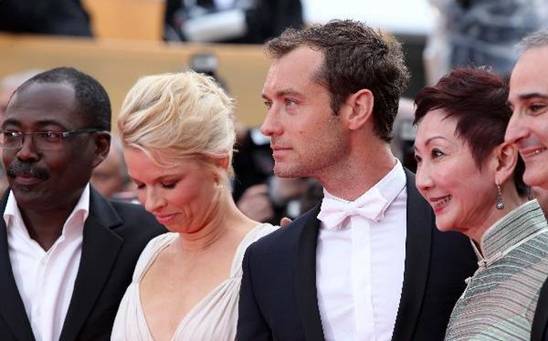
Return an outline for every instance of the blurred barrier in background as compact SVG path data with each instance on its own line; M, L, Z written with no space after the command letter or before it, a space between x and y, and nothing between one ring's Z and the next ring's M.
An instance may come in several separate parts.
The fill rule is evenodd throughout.
M91 17L92 30L96 38L109 38L143 40L161 40L163 31L163 20L165 0L82 0Z
M263 51L261 46L241 45L168 44L157 41L73 38L0 34L0 49L2 53L0 67L0 77L27 69L46 69L58 66L73 66L96 77L105 87L109 93L113 106L113 120L115 120L122 101L126 93L139 77L150 74L179 71L186 67L191 55L202 52L214 53L217 57L219 64L218 73L227 81L230 92L237 100L237 115L239 120L246 125L253 126L259 125L264 116L265 109L260 95L269 62Z

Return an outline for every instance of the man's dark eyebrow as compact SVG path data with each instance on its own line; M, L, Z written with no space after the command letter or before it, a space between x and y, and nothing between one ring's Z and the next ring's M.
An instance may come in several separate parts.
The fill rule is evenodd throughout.
M288 96L294 96L301 97L302 95L301 93L295 90L291 89L286 89L278 91L275 94L275 96L279 97ZM262 92L261 97L266 100L271 100L268 96L263 93Z
M51 126L56 126L61 128L62 129L68 129L63 124L57 121L53 120L45 119L47 120L41 120L36 123L37 126L41 127L50 125ZM3 121L2 126L3 127L7 126L8 125L20 127L22 123L18 120L13 118L8 118Z
M289 95L294 96L301 96L303 95L299 92L295 90L291 89L285 89L287 90L282 90L277 93L278 96L285 96Z
M37 122L37 125L41 126L45 126L49 125L58 126L62 128L66 128L65 125L58 121L53 120L49 120L45 119L47 120L41 120Z
M536 92L532 93L530 93L522 94L518 96L521 99L526 100L534 98L537 98L548 99L548 95Z
M20 124L18 120L7 118L9 119L5 119L2 123L2 127L6 126L7 125L20 126Z

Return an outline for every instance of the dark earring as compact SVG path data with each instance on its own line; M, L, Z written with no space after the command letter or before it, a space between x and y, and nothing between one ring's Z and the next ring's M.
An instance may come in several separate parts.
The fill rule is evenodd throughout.
M496 208L500 210L504 209L505 206L504 203L502 196L502 190L500 185L498 183L497 185L496 184L497 188L496 204Z

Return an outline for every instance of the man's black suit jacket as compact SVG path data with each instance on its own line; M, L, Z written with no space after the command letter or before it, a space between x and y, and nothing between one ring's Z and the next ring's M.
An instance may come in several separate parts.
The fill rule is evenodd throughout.
M79 340L109 340L114 319L121 299L131 281L132 274L139 255L149 240L166 231L160 224L139 205L108 201L92 189L89 214L84 226L82 253L73 293L60 337L60 341ZM14 279L9 257L6 230L4 219L0 219L0 341L28 341L35 340L24 306ZM0 212L4 213L7 197L7 193L0 202Z
M278 340L305 340L318 341L324 339L318 306L316 288L316 249L319 226L317 206L288 226L260 239L247 249L243 263L243 275L240 298L238 329L238 341ZM406 341L412 340L427 341L443 340L449 317L455 303L465 288L465 279L472 275L477 265L469 240L462 235L452 232L441 233L435 227L433 214L429 206L417 192L413 174L407 171L407 231L404 282L394 331L392 339Z
M548 280L546 280L543 285L541 289L538 301L534 318L532 326L531 337L531 341L548 341Z

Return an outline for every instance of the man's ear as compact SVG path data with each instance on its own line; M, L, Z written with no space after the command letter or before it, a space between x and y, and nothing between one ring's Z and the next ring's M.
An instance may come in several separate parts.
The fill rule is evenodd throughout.
M517 163L518 157L518 153L517 146L513 143L509 143L505 142L495 148L496 158L497 163L495 176L495 180L497 184L502 184L512 177Z
M110 144L111 138L110 133L102 131L94 133L95 137L94 140L95 144L95 148L94 152L95 156L92 164L93 168L99 165L108 155L110 148Z
M374 104L374 96L372 92L368 89L361 89L348 97L345 103L346 108L347 112L345 114L347 125L349 129L354 130L361 128L364 124L371 120L372 120L372 116Z

